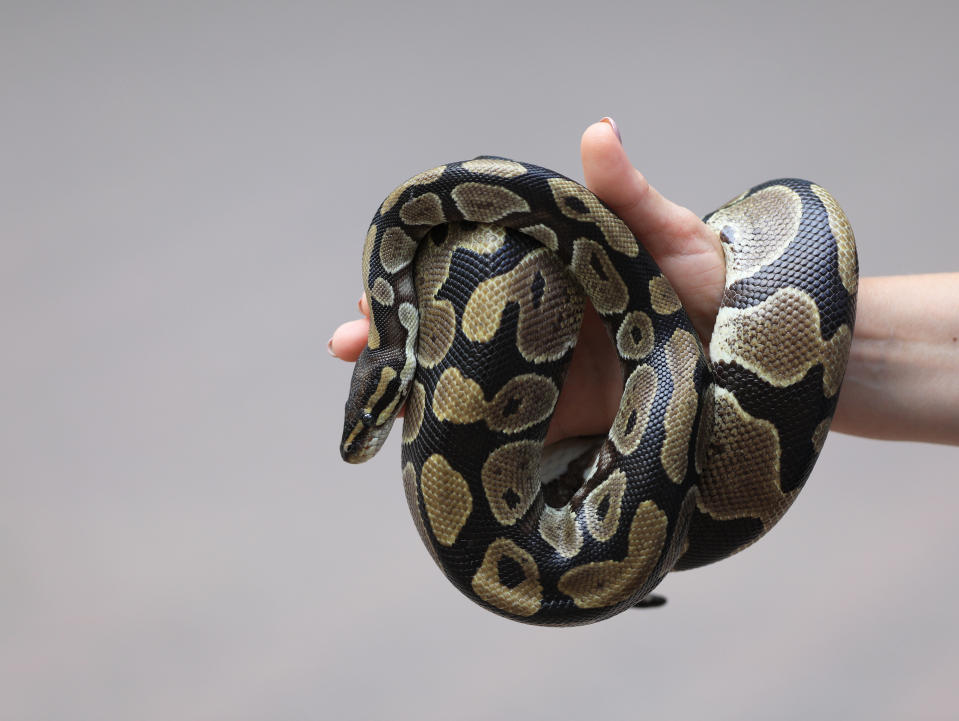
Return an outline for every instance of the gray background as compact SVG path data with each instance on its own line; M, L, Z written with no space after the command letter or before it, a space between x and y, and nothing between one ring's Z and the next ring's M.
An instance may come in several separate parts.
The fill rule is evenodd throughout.
M337 323L356 316L360 250L370 216L389 189L423 168L484 153L514 156L581 178L577 145L582 128L606 114L616 117L633 159L664 193L702 214L759 180L788 174L813 178L837 194L856 227L864 275L958 269L953 192L958 155L956 5L894 3L552 3L535 6L514 2L345 4L303 3L5 3L0 14L0 294L0 490L0 718L5 719L429 719L550 718L949 718L957 714L959 661L955 448L831 437L808 488L784 521L762 544L722 564L666 579L666 609L626 613L599 625L569 630L526 628L475 608L446 582L421 546L403 500L396 440L364 468L343 465L336 450L350 366L328 358L324 344Z

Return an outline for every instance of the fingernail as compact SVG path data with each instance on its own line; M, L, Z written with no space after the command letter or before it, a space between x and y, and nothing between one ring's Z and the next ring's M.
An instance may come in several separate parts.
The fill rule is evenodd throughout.
M618 127L616 123L612 118L607 116L602 118L601 121L607 123L611 127L620 143L622 146L622 139L621 134Z
M358 301L357 306L360 312L363 313L363 303L365 299L365 294L363 294Z
M327 348L329 355L335 358L338 358L333 349L333 338L331 337L328 342L327 347Z

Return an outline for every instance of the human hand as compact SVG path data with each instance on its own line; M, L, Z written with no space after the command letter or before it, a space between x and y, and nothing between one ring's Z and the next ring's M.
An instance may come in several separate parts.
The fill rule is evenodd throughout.
M722 294L725 271L723 252L717 235L691 211L668 200L658 193L631 164L620 142L615 124L609 121L592 124L582 135L581 153L586 185L622 219L650 254L673 285L702 341L707 346ZM567 377L548 430L546 442L550 443L570 437L607 434L618 409L623 388L619 361L616 352L596 311L588 304ZM330 341L328 350L337 357L353 363L366 345L369 326L369 305L363 297L359 308L365 317L339 325Z

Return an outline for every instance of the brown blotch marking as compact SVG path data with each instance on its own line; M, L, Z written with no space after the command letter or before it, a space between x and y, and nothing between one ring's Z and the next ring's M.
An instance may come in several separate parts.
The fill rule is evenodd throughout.
M568 505L561 508L553 508L548 505L544 505L538 528L540 536L563 557L571 558L578 554L582 547L584 539L577 523L576 518Z
M491 224L480 223L468 228L457 222L449 225L447 240L450 254L458 248L466 249L479 254L491 254L503 247L508 230L502 226Z
M516 433L544 420L552 413L559 394L559 390L550 378L536 374L524 374L510 379L493 398L486 408L485 421L491 430L509 433Z
M518 441L501 446L492 452L484 463L481 474L484 491L493 515L500 524L510 526L516 523L527 511L535 499L540 487L537 477L540 456L541 444L534 441Z
M591 240L581 238L575 240L571 266L574 274L586 290L587 294L599 313L607 314L625 311L629 298L626 286L602 246Z
M461 166L468 171L505 178L510 178L517 177L526 173L527 169L521 164L514 161L489 158L479 158L461 163Z
M428 518L434 535L439 543L446 546L452 546L472 512L472 498L467 484L462 475L453 469L445 458L439 454L432 454L423 465L421 476L421 488Z
M529 212L530 208L526 200L521 196L505 187L483 183L466 182L458 185L452 189L451 196L466 220L487 223L495 221L515 212Z
M858 287L858 260L854 234L851 226L843 210L830 193L820 186L812 184L811 189L822 202L827 211L829 225L837 245L838 269L842 283L849 294L856 294Z
M393 288L386 279L382 277L375 278L371 291L371 295L374 300L385 306L391 306L395 299Z
M482 563L471 581L472 588L478 597L495 607L508 613L525 617L533 615L540 609L542 602L542 586L539 581L539 569L533 556L507 538L497 538L488 547ZM512 569L522 572L522 580L510 577L505 583L500 574L502 562L507 559L515 564Z
M436 225L447 222L442 207L442 202L437 194L430 192L406 202L400 209L400 218L409 225Z
M654 334L652 322L649 316L641 311L631 311L624 318L617 332L616 339L617 346L620 356L633 360L640 360L648 356L654 346Z
M622 500L626 489L627 481L625 473L619 469L615 469L607 479L586 496L583 506L587 528L592 536L598 541L604 542L609 540L616 534L619 524Z
M464 376L458 368L452 367L446 369L440 377L433 394L432 409L434 414L438 420L462 424L474 423L483 418L486 408L486 403L481 386L475 381Z
M751 195L732 201L715 212L706 224L719 234L730 226L733 232L725 234L731 242L724 246L726 253L726 287L751 274L779 257L797 234L802 216L802 201L798 194L787 186L778 185L765 188Z
M417 349L417 361L426 368L433 368L443 360L451 347L455 336L456 325L455 310L449 301L444 300L421 304L422 318Z
M362 285L368 298L371 293L371 289L369 284L370 266L374 250L377 228L376 224L371 224L364 243L362 258ZM371 322L369 327L367 345L372 349L377 349L380 345L381 340L378 327L375 322Z
M414 381L406 401L402 438L403 443L411 443L417 438L423 421L425 406L425 396L426 394L424 385L418 381Z
M381 238L379 248L379 258L384 269L391 274L397 272L411 263L416 254L416 242L411 238L399 227L392 226L385 229Z
M462 329L467 338L476 342L490 342L499 328L506 303L516 302L520 305L517 329L517 346L524 358L534 363L560 359L576 343L581 320L584 298L576 283L569 279L564 268L547 249L537 249L528 254L512 270L480 283L470 297L462 317ZM538 293L534 293L534 283L538 275L541 279Z
M663 276L657 276L649 280L649 289L651 305L654 311L660 315L669 315L679 310L682 306L680 301L669 281Z
M815 302L807 293L794 288L783 288L758 305L742 309L722 307L717 317L710 348L710 356L715 361L735 362L777 387L785 387L800 381L812 367L821 363L824 369L823 392L829 398L838 392L844 373L852 336L849 326L842 325L828 342L822 338L819 312Z
M630 257L637 257L639 250L638 242L623 221L611 211L590 191L574 181L558 178L549 178L549 183L556 204L564 215L577 220L591 222L598 226L610 247Z
M661 462L671 480L675 483L682 483L686 476L689 445L692 428L699 406L699 399L694 382L694 373L700 358L700 346L697 338L687 331L676 330L666 346L666 356L673 387L664 418L665 437L660 454Z
M742 408L732 393L717 386L714 397L713 437L709 444L704 471L699 486L701 494L698 505L701 510L716 519L725 520L750 517L760 519L767 531L785 513L797 492L783 493L780 486L780 456L778 431L771 422L752 416Z
M411 178L393 190L382 203L380 209L380 215L389 211L407 190L417 185L425 185L433 182L439 178L445 170L447 166L443 165L430 169Z
M640 365L630 375L626 382L618 411L609 434L610 438L619 452L624 455L632 454L639 445L648 422L657 386L657 377L654 369L646 365Z
M376 240L377 231L378 229L376 224L371 224L368 230L364 243L361 262L362 284L366 290L369 284L369 279L370 265Z
M381 340L378 327L374 319L371 319L368 334L367 344L372 351L380 347Z
M416 471L412 463L408 462L402 470L402 476L404 488L404 493L416 530L435 562L440 563L439 558L435 549L435 545L427 530L418 502L417 481Z
M668 521L666 514L650 499L640 504L630 524L627 557L622 561L603 561L587 563L572 569L563 574L558 583L559 590L572 598L578 608L601 608L626 601L648 586L660 555L665 546Z
M555 232L549 227L543 224L535 224L537 225L528 226L520 229L521 232L531 237L546 247L554 251L558 250L558 238Z

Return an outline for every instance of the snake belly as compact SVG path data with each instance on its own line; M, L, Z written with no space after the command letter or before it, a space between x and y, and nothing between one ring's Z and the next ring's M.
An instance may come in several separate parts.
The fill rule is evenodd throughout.
M707 356L671 285L622 221L585 187L550 170L502 158L486 156L429 169L395 189L376 212L363 248L363 283L372 310L368 344L354 368L340 452L348 462L366 461L381 447L405 401L401 477L416 527L435 561L454 585L478 604L509 618L533 624L576 625L607 618L643 601L670 570L688 569L722 559L752 544L782 517L812 471L835 410L852 336L858 275L854 236L842 209L824 189L808 181L782 178L755 186L704 218L719 235L726 255L726 285ZM586 298L600 314L621 360L624 394L608 436L544 449L543 441L576 342Z

